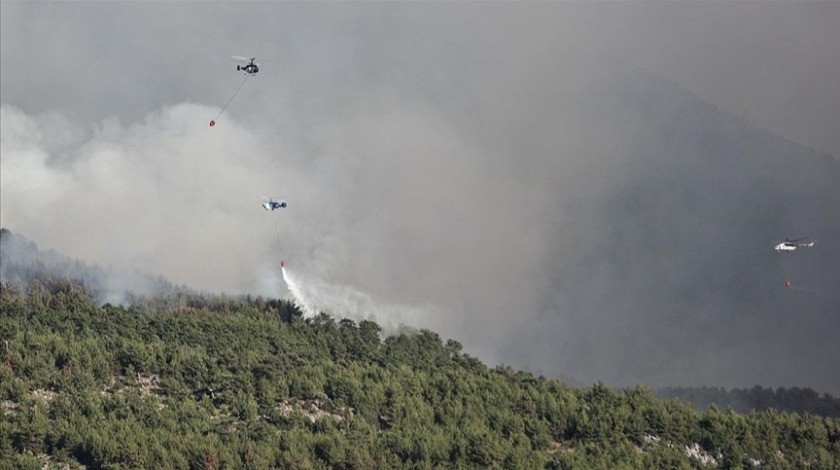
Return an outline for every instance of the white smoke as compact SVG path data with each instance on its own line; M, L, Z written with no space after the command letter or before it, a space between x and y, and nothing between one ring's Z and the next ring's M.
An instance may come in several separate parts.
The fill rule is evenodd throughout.
M252 293L259 274L254 270L265 260L266 241L271 239L272 228L259 204L259 196L284 182L275 172L277 156L266 149L254 135L230 116L222 125L209 129L206 119L217 111L211 107L188 104L166 107L148 115L143 121L124 126L115 118L91 125L82 125L65 112L30 115L5 104L0 108L2 136L0 140L0 178L2 185L0 224L44 246L79 260L104 266L161 274L173 282L204 290ZM275 287L260 294L277 294Z
M372 4L332 11L331 5L292 11L270 1L208 9L186 2L173 6L143 1L113 12L96 3L39 4L2 2L2 224L40 244L89 262L136 267L200 289L286 295L277 262L286 258L300 287L336 316L350 316L370 301L371 314L395 323L415 310L387 307L433 302L446 310L420 317L417 323L464 343L465 350L482 358L614 384L813 384L837 390L837 348L820 312L839 311L827 302L777 308L763 290L742 290L726 278L752 279L757 264L727 254L733 234L761 234L784 225L826 227L808 232L823 239L836 231L835 200L791 190L778 199L766 198L774 183L716 156L766 158L765 136L748 133L673 86L612 62L612 54L664 75L757 125L824 149L838 149L837 13L836 3L794 5L657 7L580 7L564 2L526 6L445 4L375 12ZM231 69L227 54L253 51L270 60L211 131L207 124L243 78ZM288 195L289 207L269 218L257 205L259 195ZM812 179L798 164L788 167L801 189ZM73 117L35 114L47 109L72 110ZM759 237L743 236L736 255ZM10 113L9 102L25 112Z
M409 327L416 328L437 309L431 306L415 307L383 303L351 286L334 284L309 276L291 275L286 268L282 267L282 276L295 305L302 310L305 318L312 318L323 312L338 318L347 318L355 321L368 320L378 323L385 334L392 334Z

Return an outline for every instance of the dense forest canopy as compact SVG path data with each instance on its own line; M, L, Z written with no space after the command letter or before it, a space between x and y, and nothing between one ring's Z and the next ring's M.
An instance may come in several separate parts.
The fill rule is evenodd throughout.
M713 406L704 412L677 400L658 398L644 387L616 390L598 384L579 389L503 366L492 368L461 352L461 344L426 330L383 338L377 323L336 320L324 315L306 321L292 304L274 299L210 297L182 292L135 299L130 307L96 303L91 290L81 283L48 278L32 279L25 290L5 282L0 285L0 338L4 343L0 388L3 409L0 421L0 467L40 468L51 464L93 468L502 468L836 468L840 461L840 419L765 410L742 415Z
M752 468L836 468L840 461L840 425L835 398L805 389L778 390L666 389L656 393L694 402L699 407L674 399L661 398L642 386L617 391L600 383L581 389L504 366L491 368L461 351L461 343L424 329L386 337L377 323L334 319L324 314L306 320L291 302L263 297L212 295L174 286L161 278L135 273L154 293L117 292L109 278L115 271L77 262L54 252L41 252L33 243L4 229L0 234L0 342L0 468L294 468Z

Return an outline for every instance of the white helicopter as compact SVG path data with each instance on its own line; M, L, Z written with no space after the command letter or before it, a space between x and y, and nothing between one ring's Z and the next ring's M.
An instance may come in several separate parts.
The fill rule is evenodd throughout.
M815 242L814 240L807 238L800 238L792 240L786 238L785 241L778 244L774 247L775 251L780 252L791 252L799 248L810 247L814 246Z
M237 71L244 71L246 74L253 75L259 72L259 67L261 64L255 62L256 57L248 58L237 56L233 56L233 60L246 64L247 65L237 65L236 68Z
M286 208L287 204L285 200L276 200L273 198L263 198L266 200L261 205L266 211L270 210L273 211L280 208Z

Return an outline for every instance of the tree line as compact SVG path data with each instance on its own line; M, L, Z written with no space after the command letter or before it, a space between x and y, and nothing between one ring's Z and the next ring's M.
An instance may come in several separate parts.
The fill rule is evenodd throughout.
M656 390L656 395L661 397L674 398L693 403L698 409L705 409L714 404L721 409L732 409L740 413L773 409L781 411L800 413L808 413L827 417L840 418L840 400L827 393L821 395L810 388L790 387L792 388L779 387L774 389L757 385L751 388L736 388L729 390L719 387L667 387Z

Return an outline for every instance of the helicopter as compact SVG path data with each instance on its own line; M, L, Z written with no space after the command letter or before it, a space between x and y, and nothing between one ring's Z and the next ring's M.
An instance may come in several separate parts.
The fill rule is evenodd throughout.
M260 205L267 211L269 210L273 211L277 209L287 207L286 201L282 200L276 200L273 198L263 198L267 200Z
M775 251L780 252L792 252L798 248L811 247L814 245L815 241L811 239L807 238L800 238L792 240L786 238L785 241L778 244L774 247Z
M245 65L237 65L236 68L237 71L244 71L246 74L253 75L259 72L259 67L261 64L255 62L256 58L255 57L249 58L241 57L237 56L233 56L233 60L247 64Z
M216 124L216 121L222 114L239 92L242 87L249 77L255 75L259 70L259 64L255 62L256 58L248 58L236 56L233 56L233 60L246 64L247 65L236 65L236 71L245 71L245 77L240 85L224 106L219 112L214 119L210 121L209 126L213 128Z

